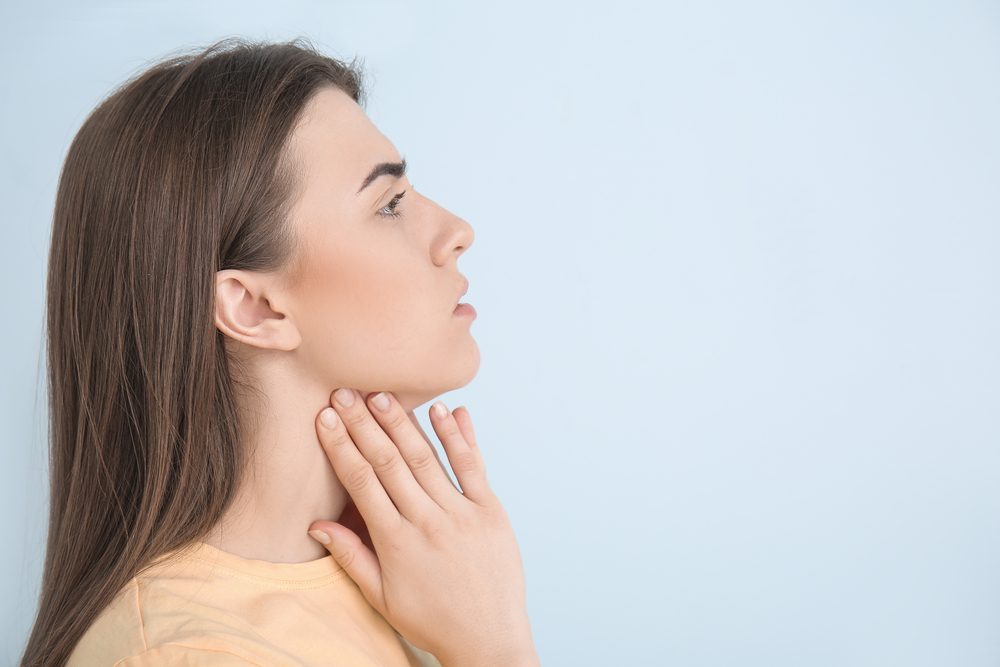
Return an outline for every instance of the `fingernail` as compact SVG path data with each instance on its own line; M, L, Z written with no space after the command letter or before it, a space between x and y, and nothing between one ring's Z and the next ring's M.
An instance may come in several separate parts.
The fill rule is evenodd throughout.
M432 407L434 412L437 417L442 418L446 417L448 413L446 406L442 402L438 401Z
M334 395L336 400L342 407L348 407L352 405L354 401L354 393L351 389L345 388L339 388Z
M381 411L385 412L389 409L390 403L389 399L385 396L384 392L380 392L372 398L372 404Z
M311 530L307 532L309 535L321 543L325 545L330 543L330 539L328 535L324 532L319 530Z
M331 407L327 407L321 411L320 419L325 426L332 429L338 424L338 417L335 410Z

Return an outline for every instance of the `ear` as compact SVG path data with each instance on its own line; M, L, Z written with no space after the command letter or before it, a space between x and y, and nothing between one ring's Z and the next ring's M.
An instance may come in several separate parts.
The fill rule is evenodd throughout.
M277 289L274 278L254 272L231 269L216 272L214 320L216 327L224 334L237 341L254 347L289 351L297 348L301 343L301 333L286 313L281 312L285 308L273 302Z

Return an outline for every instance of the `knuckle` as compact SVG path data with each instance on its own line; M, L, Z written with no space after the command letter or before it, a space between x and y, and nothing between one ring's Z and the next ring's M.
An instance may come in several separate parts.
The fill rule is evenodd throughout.
M336 553L338 563L344 568L350 570L354 563L356 556L355 552L353 550L340 548Z
M374 478L374 471L371 465L366 463L355 467L347 472L343 481L348 490L352 492L362 491L370 485Z
M385 417L385 427L392 431L400 430L404 425L409 423L408 418L403 414L395 411Z
M473 510L467 511L458 511L454 513L454 520L460 531L465 532L470 532L480 527L482 523L482 518L481 513Z
M426 517L421 519L419 527L426 538L435 543L445 543L449 541L447 537L449 532L449 526L439 518L433 517Z
M453 439L461 437L461 432L453 419L452 418L439 427L440 429L440 434L442 438Z
M478 459L472 451L463 451L457 453L452 457L451 464L453 468L458 472L478 472L480 468Z
M412 470L419 472L430 469L434 466L439 465L437 457L428 449L424 449L415 453L409 458L408 463Z
M484 472L479 477L480 488L479 492L479 496L476 503L480 508L492 514L505 512L502 502L490 485L489 481Z
M356 427L365 423L368 419L368 415L366 411L362 409L352 409L341 417L346 425Z
M338 429L322 437L321 439L327 450L331 450L348 445L353 446L353 442L348 434L341 429L339 427Z
M393 470L396 466L399 459L397 454L390 450L380 450L372 455L369 460L373 470L378 473L382 473Z
M486 500L482 505L486 507L491 512L493 517L498 517L498 520L509 524L509 516L508 516L500 498L494 493L487 493Z

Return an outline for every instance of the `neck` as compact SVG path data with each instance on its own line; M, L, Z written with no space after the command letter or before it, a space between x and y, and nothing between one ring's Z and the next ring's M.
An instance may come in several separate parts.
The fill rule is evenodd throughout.
M247 436L255 447L256 455L238 492L233 505L203 540L222 550L247 558L283 563L305 562L327 556L329 551L307 534L308 525L317 520L338 520L350 498L336 475L320 443L315 428L316 415L328 404L332 389L308 384L298 375L292 382L282 382L277 376L258 384L264 393L255 422L259 424L255 432Z
M347 523L341 519L354 504L333 469L316 433L315 422L318 413L329 404L331 392L342 384L331 386L304 372L289 357L257 359L253 385L264 393L251 422L258 427L246 436L255 447L256 455L231 507L203 540L219 549L247 558L280 563L299 563L329 556L327 549L307 534L308 525L317 520L338 521L353 529L362 520L352 515ZM412 423L434 449L412 412L414 407L426 402L437 393L418 394L394 392L395 397L408 412ZM364 396L375 388L354 387ZM364 541L368 533L357 531Z

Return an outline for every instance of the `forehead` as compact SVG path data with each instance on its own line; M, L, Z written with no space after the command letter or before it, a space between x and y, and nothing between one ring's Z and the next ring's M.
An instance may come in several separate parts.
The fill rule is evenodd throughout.
M346 93L338 88L326 87L317 92L304 110L290 140L291 148L295 153L307 186L306 195L321 183L323 191L333 195L340 199L353 201L356 193L366 175L376 163L399 160L398 153L392 144L371 121L360 106Z

